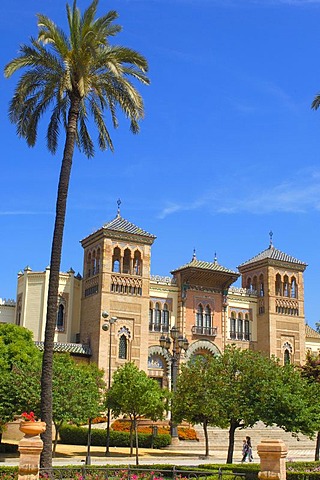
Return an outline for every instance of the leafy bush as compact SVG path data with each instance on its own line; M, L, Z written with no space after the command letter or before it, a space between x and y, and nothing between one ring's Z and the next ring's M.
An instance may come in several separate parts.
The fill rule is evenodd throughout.
M18 445L14 444L4 443L0 443L0 453L16 453L18 450Z
M63 425L60 430L60 435L61 443L77 445L86 445L87 443L88 428L79 427L70 425ZM110 446L121 447L130 447L130 434L127 432L110 430ZM92 429L91 434L91 445L96 446L106 446L106 430L102 429ZM158 435L154 437L153 442L154 448L162 448L169 445L171 441L170 435L165 434L163 435ZM152 441L152 435L139 433L138 436L139 442L139 446L143 448L150 448Z

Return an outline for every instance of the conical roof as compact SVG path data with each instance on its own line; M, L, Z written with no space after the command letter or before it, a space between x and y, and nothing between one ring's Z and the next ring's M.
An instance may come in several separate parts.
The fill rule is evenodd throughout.
M111 230L117 232L132 234L143 236L154 239L156 238L156 236L144 230L132 223L120 216L119 212L116 217L114 219L107 223L103 225L103 228L107 230Z
M247 261L239 265L238 268L240 269L251 264L266 260L270 260L282 262L296 264L294 265L299 265L305 267L307 266L307 264L298 259L279 250L275 248L273 244L270 244L268 248L258 254Z
M188 268L194 268L219 272L226 273L234 274L238 276L239 274L236 272L225 267L224 267L217 262L209 262L197 260L198 259L194 258L191 261L176 269L171 272L173 274L181 270Z
M174 275L179 275L182 283L186 282L190 284L195 285L212 288L219 288L224 289L229 287L239 277L239 273L224 267L218 263L216 257L213 263L199 260L198 261L194 252L192 260L171 272Z

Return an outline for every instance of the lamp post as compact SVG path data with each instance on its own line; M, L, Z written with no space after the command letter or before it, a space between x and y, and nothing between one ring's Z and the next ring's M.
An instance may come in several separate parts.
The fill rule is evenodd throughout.
M170 338L171 336L172 342L171 366L171 388L174 393L176 392L177 380L179 369L180 357L182 349L183 350L187 351L189 344L188 340L184 337L176 326L173 326L170 331L170 336L166 336L162 334L160 338L160 346L165 349L170 353L170 348L171 342ZM178 443L178 431L176 423L174 421L172 411L172 403L171 406L171 428L170 426L172 441L173 444Z
M116 316L108 319L109 315L108 311L102 311L102 317L104 320L102 327L102 331L109 331L109 344L108 367L108 391L110 390L111 384L111 356L112 338L111 334L112 326L117 320ZM110 455L110 409L108 406L107 415L107 425L106 446L106 450L105 455L108 456Z

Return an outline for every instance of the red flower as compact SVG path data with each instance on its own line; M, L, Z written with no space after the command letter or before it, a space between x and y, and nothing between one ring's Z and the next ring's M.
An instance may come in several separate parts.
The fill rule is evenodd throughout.
M22 416L25 421L33 422L37 421L36 420L34 412L31 411L30 413L24 412L20 415Z

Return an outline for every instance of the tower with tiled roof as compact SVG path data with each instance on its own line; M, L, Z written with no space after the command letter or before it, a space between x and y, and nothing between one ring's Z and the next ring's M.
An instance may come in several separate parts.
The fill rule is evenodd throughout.
M242 287L257 292L258 297L257 326L257 341L254 346L255 349L263 352L270 356L275 354L282 362L299 363L304 362L305 352L305 328L304 305L304 286L303 273L306 268L307 264L281 251L274 247L271 232L269 247L238 267L242 277Z
M172 271L179 290L178 300L177 325L182 334L187 337L190 344L188 352L188 356L201 353L206 350L214 354L223 351L226 340L226 317L227 295L229 286L236 281L239 276L238 273L219 264L215 256L214 262L201 261L197 259L194 251L192 260L188 263Z
M81 312L81 338L85 343L89 343L93 354L92 358L100 367L106 370L108 365L110 332L106 332L102 330L103 319L102 312L108 312L109 318L116 317L117 321L112 325L112 336L111 359L112 371L127 361L134 361L139 368L147 370L147 348L141 348L142 343L147 342L148 334L148 322L150 275L150 255L151 247L156 237L125 219L120 214L119 201L117 214L115 218L81 241L84 252L83 278Z

